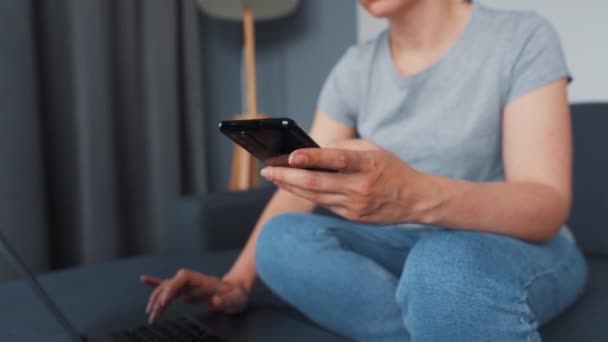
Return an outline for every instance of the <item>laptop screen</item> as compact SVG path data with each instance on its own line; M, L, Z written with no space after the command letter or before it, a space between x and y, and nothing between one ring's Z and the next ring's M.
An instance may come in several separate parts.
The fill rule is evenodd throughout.
M25 280L36 296L44 305L49 311L55 320L59 323L74 342L83 342L84 340L78 333L76 329L69 322L57 306L52 300L29 270L25 265L4 235L0 231L0 250L2 250L7 257L8 261L15 270L19 274L21 278Z

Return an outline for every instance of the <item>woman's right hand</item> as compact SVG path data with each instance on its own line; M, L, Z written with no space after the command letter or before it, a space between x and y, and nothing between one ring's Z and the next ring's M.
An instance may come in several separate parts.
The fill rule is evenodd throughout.
M155 289L150 296L146 309L150 323L156 322L171 302L176 299L180 299L185 303L191 304L198 303L205 305L213 310L228 313L235 313L242 312L246 307L248 300L248 291L242 286L228 282L217 277L204 274L186 269L180 269L172 278L162 279L146 275L141 275L141 281Z

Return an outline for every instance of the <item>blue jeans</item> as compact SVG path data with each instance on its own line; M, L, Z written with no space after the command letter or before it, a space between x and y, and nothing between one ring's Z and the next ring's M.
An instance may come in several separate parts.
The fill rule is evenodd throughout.
M374 226L311 214L291 213L276 216L264 226L257 243L256 266L261 279L280 297L319 324L344 336L363 341L540 341L538 327L558 314L575 301L584 288L587 270L584 258L574 243L561 234L551 241L541 245L493 234L442 229L407 230L393 226Z

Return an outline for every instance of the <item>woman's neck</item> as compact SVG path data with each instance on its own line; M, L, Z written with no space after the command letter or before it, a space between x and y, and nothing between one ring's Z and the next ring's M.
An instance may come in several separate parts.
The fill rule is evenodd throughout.
M451 1L415 1L408 8L404 8L401 12L389 18L390 27L389 31L391 51L392 56L402 73L407 74L410 67L404 68L400 61L418 59L417 64L425 64L423 60L428 60L429 65L433 59L439 58L456 41L467 25L472 7L469 4ZM413 70L421 67L413 66Z

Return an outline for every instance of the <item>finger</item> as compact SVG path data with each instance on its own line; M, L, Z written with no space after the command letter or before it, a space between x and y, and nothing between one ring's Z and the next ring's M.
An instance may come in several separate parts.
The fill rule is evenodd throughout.
M150 324L153 324L159 320L172 300L164 302L159 299L158 298L155 304L156 305L153 305L151 313L149 317L149 320Z
M210 303L211 305L211 309L214 311L224 311L224 303L222 299L219 295L214 295L211 299Z
M212 302L215 308L221 309L223 311L227 313L233 313L242 312L245 308L247 300L247 295L240 289L235 289L229 292L217 295L212 298Z
M188 287L191 274L191 271L183 269L176 273L176 275L170 280L168 280L164 283L162 288L156 288L160 292L155 295L154 301L151 305L151 311L149 319L151 324L157 321L165 310L168 305L172 302L174 298L178 296Z
M145 275L141 275L140 277L140 281L143 283L152 287L156 287L160 285L164 280L156 277Z
M220 311L224 313L228 313L229 314L238 312L240 311L235 308L238 308L233 303L228 301L224 296L216 295L211 298L211 309L214 311Z
M305 168L317 168L328 169L346 172L355 172L365 170L367 155L366 151L344 149L322 148L309 148L296 150L290 154L289 163L292 167Z
M153 291L149 298L148 303L146 307L146 314L150 314L152 310L156 305L158 298L162 292L164 286L161 284Z
M262 170L261 174L268 180L274 182L279 182L296 186L300 188L317 191L318 192L327 192L338 193L343 189L348 179L342 174L323 172L300 169L284 167L267 167Z
M161 306L155 306L151 311L151 312L148 319L149 324L153 324L157 322L160 318L164 310Z
M332 143L324 147L329 148L344 149L358 151L378 150L382 150L382 147L368 140L362 139L346 139L348 140L343 140Z
M347 199L345 195L340 194L328 193L323 192L313 191L295 186L287 183L279 182L273 182L278 186L283 189L295 195L324 206L334 205L342 203Z
M184 269L180 269L172 279L168 281L161 294L159 298L159 305L164 306L171 302L174 298L178 296L189 286L192 273L191 271Z
M149 297L149 299L146 306L146 314L149 314L156 297L158 296L159 291L158 291L160 286L161 288L163 281L163 280L158 278L142 275L139 279L145 284L155 287Z
M207 276L199 273L186 270L180 270L172 280L168 281L164 287L155 294L152 304L150 306L150 320L152 323L159 319L168 306L177 296L184 302L190 303L199 302L208 302L211 295L217 291L219 281L217 277Z
M212 295L217 292L212 289L205 287L196 287L190 286L188 291L181 294L180 298L183 302L187 303L191 303L209 301Z
M195 287L198 291L202 291L204 293L210 294L214 293L220 289L221 289L223 284L221 280L217 276L213 276L200 273L194 271L191 279L191 283L193 287Z

